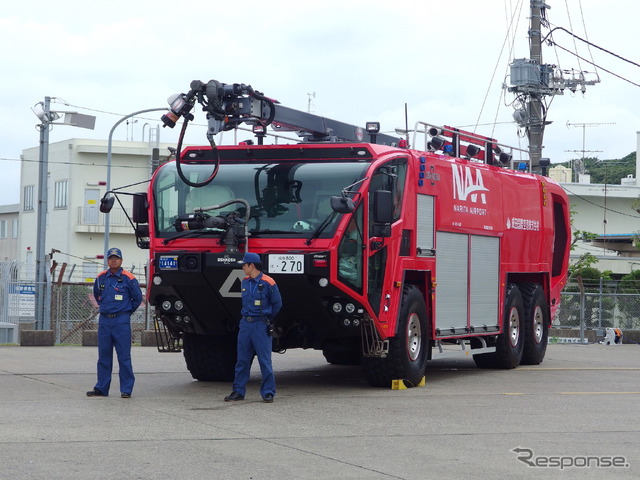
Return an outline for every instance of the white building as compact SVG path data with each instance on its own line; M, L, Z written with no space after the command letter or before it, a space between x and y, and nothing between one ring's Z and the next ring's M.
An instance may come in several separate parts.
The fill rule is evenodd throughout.
M11 205L4 205L0 206L0 261L13 260L17 258L19 229L19 204L15 204Z
M52 258L60 265L67 263L64 279L92 281L104 266L104 252L105 215L99 212L100 200L106 190L107 168L107 140L96 140L72 139L49 144L48 160L48 208L45 253L54 252ZM21 176L20 229L17 258L29 265L35 265L37 234L39 147L23 150ZM132 193L146 191L152 171L152 155L154 147L145 142L112 141L111 189L141 182L145 182L123 190ZM123 267L132 270L142 282L148 255L148 251L139 249L136 245L132 227L117 201L110 215L109 246L119 247L123 252ZM174 144L159 144L160 159L168 155L167 147ZM123 205L130 214L132 196L123 196Z
M578 183L569 183L565 180L571 178L571 170L561 166L550 169L549 176L559 182L568 194L574 214L572 218L574 229L589 232L598 236L592 242L578 242L571 256L572 260L589 251L600 261L594 266L600 270L611 270L614 274L623 275L640 268L640 250L634 245L636 237L640 238L640 213L638 212L640 195L640 185L637 180L640 176L640 132L637 132L636 176L619 179L610 184L590 184L590 176L582 174Z

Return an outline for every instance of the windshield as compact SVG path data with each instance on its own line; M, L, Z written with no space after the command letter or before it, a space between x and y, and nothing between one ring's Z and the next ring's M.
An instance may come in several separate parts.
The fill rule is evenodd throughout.
M333 213L329 201L330 196L340 195L342 189L362 179L368 163L325 162L303 163L292 162L248 164L222 164L214 180L206 186L197 188L190 187L180 180L174 163L167 164L159 171L154 184L156 234L162 238L176 232L174 221L176 216L193 212L194 208L203 208L220 205L238 199L244 199L250 206L249 230L255 237L275 234L294 237L313 232ZM201 182L209 177L213 168L211 164L181 164L182 172L191 182ZM243 203L234 202L221 208L205 210L211 216L224 215L237 210L243 217L246 213ZM332 237L339 215L333 215L330 222L317 236L321 238Z

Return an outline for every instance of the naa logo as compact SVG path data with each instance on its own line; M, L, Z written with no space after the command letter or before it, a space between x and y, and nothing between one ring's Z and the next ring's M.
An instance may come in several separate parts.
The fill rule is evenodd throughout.
M472 169L468 166L460 166L452 164L453 186L453 191L454 199L465 201L470 201L477 204L479 198L482 204L487 204L485 192L489 191L484 185L481 171ZM474 176L474 171L475 171L475 179Z

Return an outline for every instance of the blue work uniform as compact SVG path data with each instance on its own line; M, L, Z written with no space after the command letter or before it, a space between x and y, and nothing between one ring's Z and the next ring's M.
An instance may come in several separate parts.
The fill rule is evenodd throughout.
M257 355L262 376L260 391L263 398L268 394L275 395L275 379L273 371L271 358L272 348L272 339L268 332L268 325L281 309L282 301L279 290L274 280L267 275L259 273L254 280L249 276L244 278L241 285L242 293L242 306L237 345L237 359L233 391L245 396L246 390L246 385L249 379L253 356Z
M135 380L131 360L131 331L130 316L140 306L142 299L142 293L138 282L132 273L120 268L115 274L108 270L100 273L94 282L93 291L94 296L99 306L98 345L97 381L95 388L104 395L108 395L111 381L113 361L113 348L115 347L119 364L119 376L121 393L131 394Z

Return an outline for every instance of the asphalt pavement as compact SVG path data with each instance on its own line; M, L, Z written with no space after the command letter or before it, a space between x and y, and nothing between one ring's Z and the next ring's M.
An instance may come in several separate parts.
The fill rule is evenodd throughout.
M85 394L95 383L97 348L68 346L42 347L0 346L0 479L8 479L283 479L506 479L553 478L636 479L640 477L640 427L637 420L640 403L640 346L632 344L617 346L563 344L550 345L544 363L507 371L477 369L470 357L432 360L424 387L401 390L370 388L357 367L327 365L321 352L297 350L273 356L278 390L274 404L263 404L258 391L260 376L256 361L245 401L225 404L223 397L231 392L231 384L193 381L180 354L158 352L154 347L134 347L132 356L137 381L131 399L120 398L116 373L109 398L88 398Z

